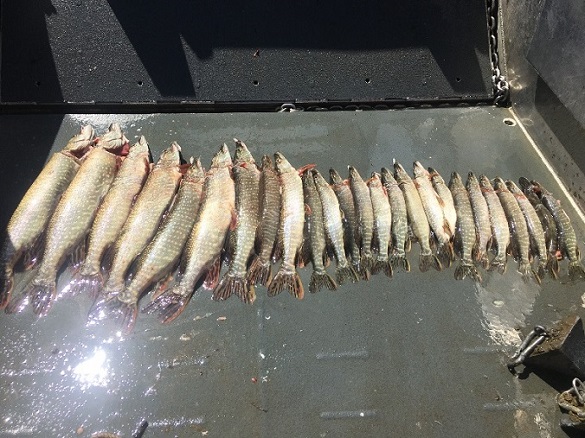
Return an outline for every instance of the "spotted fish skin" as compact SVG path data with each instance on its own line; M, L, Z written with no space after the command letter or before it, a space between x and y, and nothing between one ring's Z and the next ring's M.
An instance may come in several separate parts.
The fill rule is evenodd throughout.
M432 185L437 194L441 198L443 211L445 219L447 222L450 230L450 234L454 235L456 228L457 214L456 212L452 195L446 183L438 171L429 166L428 170Z
M497 176L494 180L494 188L499 198L507 218L510 230L512 251L519 259L519 271L525 281L533 277L538 281L537 275L532 271L530 261L530 239L525 218L513 194L508 189L503 179Z
M525 218L530 240L531 252L539 257L538 270L536 274L537 281L540 282L545 276L550 264L547 258L547 250L545 238L545 233L537 213L532 205L525 195L513 181L506 181L506 185L511 194L515 197L518 204Z
M41 316L47 313L56 295L56 282L58 270L65 260L85 238L97 213L100 204L107 192L115 176L119 163L120 158L116 153L127 147L128 141L117 124L112 124L108 132L99 139L95 148L88 153L70 185L64 193L52 216L47 229L47 239L42 261L35 277L19 299L6 308L10 312L22 310L28 301L32 301L34 313Z
M395 178L399 186L403 193L407 212L408 221L416 238L421 246L421 250L419 260L419 268L421 272L426 272L430 267L434 267L438 271L442 270L442 265L438 258L433 254L430 245L430 227L418 192L412 180L400 163L394 162Z
M391 209L392 221L391 230L392 246L392 252L389 258L394 269L401 267L405 272L410 272L410 266L406 254L410 247L410 242L408 236L408 219L406 205L402 191L391 172L386 168L382 168L381 173L381 178L387 193Z
M355 233L356 243L360 249L360 261L359 272L362 278L369 280L374 264L374 260L371 250L374 226L374 216L372 203L369 190L356 168L349 166L349 181L354 201L356 216L356 226Z
M372 269L372 273L384 272L387 277L393 277L393 272L392 265L388 254L391 237L392 214L387 194L381 180L380 174L373 172L371 177L367 183L370 193L374 216L374 241L378 248L376 260Z
M254 256L248 271L248 282L253 285L260 284L267 287L272 279L271 258L274 250L280 222L281 196L280 180L277 174L270 156L264 155L262 159L262 167L260 179L261 215L259 225L258 236L260 243L259 254Z
M507 219L500 200L487 176L481 175L479 179L480 187L487 203L492 231L493 240L492 247L496 247L496 255L490 265L490 270L498 270L501 274L505 274L507 263L507 253L511 237Z
M455 247L458 251L461 259L459 266L457 266L454 273L455 279L461 280L468 276L477 282L481 282L482 278L474 264L472 255L476 244L476 231L472 208L468 193L459 174L453 171L449 184L449 188L452 193L457 214L457 222L455 238Z
M277 152L274 157L282 188L282 203L280 217L280 235L282 239L283 255L283 260L279 270L268 287L268 295L273 296L285 289L298 299L302 299L304 295L304 290L301 279L296 271L295 260L303 242L304 216L304 201L302 181L298 172L281 153Z
M254 249L257 228L260 220L260 202L259 198L260 182L260 172L257 167L254 159L245 144L239 140L235 139L236 148L233 171L235 182L236 199L235 204L237 219L235 230L230 233L231 247L233 252L228 269L214 290L213 297L217 300L225 300L234 292L244 303L253 303L256 297L254 287L247 277L247 264Z
M354 198L348 180L343 180L339 174L334 168L329 170L331 186L335 193L338 199L340 207L343 213L345 244L347 251L351 259L352 265L355 271L359 272L360 268L360 249L356 239L355 231L357 227L357 218L355 208Z
M95 134L92 126L88 125L82 128L80 133L71 138L65 147L51 157L19 203L8 224L6 232L6 239L0 253L0 309L5 308L8 303L13 287L13 271L16 264L24 254L27 259L24 263L30 267L38 262L36 252L41 252L40 240L62 195L70 184L79 169L81 160L89 151L95 141Z
M468 175L466 186L470 198L477 235L477 244L473 255L473 259L481 264L484 269L489 268L489 260L487 254L488 249L492 239L492 228L490 220L489 209L487 202L482 192L479 181L472 171Z
M101 293L108 298L122 292L125 288L127 270L152 239L156 233L164 214L168 209L174 197L182 175L179 168L180 162L180 145L173 143L161 155L160 159L151 171L131 210L129 215L115 244L112 265L108 279Z
M182 263L182 275L179 283L172 288L154 296L152 300L143 310L148 313L157 313L163 323L169 323L178 317L183 311L190 300L198 282L210 269L219 271L219 260L229 229L235 227L236 214L235 209L235 186L231 174L232 162L227 145L225 143L212 159L211 168L207 171L203 192L203 198L195 224L188 238Z
M87 255L82 265L70 283L70 288L77 292L87 292L91 297L96 298L102 288L101 266L102 258L107 249L113 245L118 237L129 214L134 200L142 188L150 170L149 157L149 147L143 135L138 142L131 147L99 209L90 231Z

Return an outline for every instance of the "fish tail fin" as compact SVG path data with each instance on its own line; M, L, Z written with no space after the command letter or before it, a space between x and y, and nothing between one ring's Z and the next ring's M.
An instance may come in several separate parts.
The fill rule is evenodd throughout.
M541 280L545 278L546 274L549 269L549 265L547 259L540 259L539 257L539 261L538 268L536 274L539 278Z
M102 288L103 284L103 278L101 273L88 275L84 275L80 273L76 273L72 279L69 284L69 290L71 293L76 295L82 293L86 294L94 300L98 297Z
M253 285L250 285L245 277L227 275L227 273L217 285L213 292L213 299L217 301L227 300L233 293L246 303L252 303L255 299L255 293Z
M496 256L492 261L489 268L489 271L493 271L495 270L499 272L499 273L503 275L506 271L507 267L507 258L504 254L503 256Z
M188 293L186 289L179 284L164 292L154 299L142 309L142 313L157 313L161 322L165 324L169 323L176 319L183 311L191 299L192 293Z
M272 278L272 269L270 261L267 262L262 260L259 256L255 256L252 262L248 271L247 277L250 284L255 285L260 284L267 287L270 283Z
M410 264L406 256L406 254L394 254L390 256L390 260L392 265L394 269L400 268L406 272L410 272Z
M367 281L370 279L373 267L374 267L374 260L371 254L363 254L360 259L359 269L359 273L362 278Z
M450 267L453 259L454 261L454 251L452 243L449 240L439 247L438 251L437 256L441 263L443 267Z
M521 260L519 264L518 270L523 278L524 282L528 283L532 278L537 284L541 284L541 279L538 274L538 273L533 270L531 266L530 262Z
M442 271L442 265L440 261L434 254L430 253L431 254L421 254L419 257L419 268L421 272L426 272L432 267L438 271Z
M268 296L274 296L286 289L296 298L301 299L304 297L304 289L300 277L296 271L284 271L280 270L275 276L268 287Z
M46 283L33 283L29 288L27 292L30 297L34 315L45 316L49 311L56 296L56 282L48 282Z
M119 324L124 334L130 334L133 330L135 326L138 313L138 307L136 302L126 302L119 299L119 294L106 296L95 302L90 311L88 317L89 324L94 324L105 319L112 320Z
M475 265L462 262L454 271L454 276L456 280L462 280L468 276L474 280L481 283L482 279L481 275L477 269Z
M336 283L330 275L326 272L321 272L313 271L310 281L309 286L309 291L312 293L316 293L324 287L330 290L336 290L338 287Z
M203 283L203 287L208 290L214 290L217 286L219 282L219 276L221 269L221 255L214 260L208 269Z
M376 274L380 272L383 272L387 277L391 278L393 277L393 273L392 264L390 260L377 260L374 265L372 269L372 274Z
M549 273L552 278L556 280L559 276L560 268L558 261L558 259L550 254L548 254L546 264L546 269Z
M31 298L29 291L30 286L16 296L12 297L5 307L5 313L10 314L23 312L22 311L26 308L30 302Z
M348 264L344 266L338 266L336 273L336 280L339 285L345 284L344 283L349 280L353 283L359 281L359 276L351 265Z
M6 308L10 299L12 293L13 287L13 277L12 273L5 273L0 276L0 310Z
M479 245L475 245L472 251L472 259L479 263L484 269L488 269L488 268L490 264L489 259L487 255L487 253L484 249L480 249Z
M585 277L585 271L580 261L571 261L568 268L569 272L570 279L574 281L580 279L584 279Z

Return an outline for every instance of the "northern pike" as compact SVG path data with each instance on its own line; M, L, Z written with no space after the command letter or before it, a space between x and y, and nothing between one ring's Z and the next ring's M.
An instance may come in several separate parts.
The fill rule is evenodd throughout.
M548 254L548 263L549 261L548 271L553 278L557 280L560 270L559 261L559 257L562 257L558 249L558 236L556 223L554 218L548 209L544 205L539 197L532 189L532 185L529 180L524 177L519 177L519 183L523 191L527 198L533 206L539 218L545 234L545 238Z
M90 232L88 248L86 258L69 285L71 289L77 291L87 291L91 297L96 298L103 284L101 272L101 262L105 253L116 241L127 219L135 199L144 184L150 170L149 153L149 147L143 135L138 142L131 147L99 209Z
M274 156L277 171L280 178L282 190L282 204L280 214L280 224L283 252L283 260L279 270L272 280L268 288L268 295L273 296L286 289L296 298L302 299L304 295L303 284L296 270L295 260L303 242L304 214L304 203L302 182L299 172L305 169L296 170L281 153L277 152Z
M394 165L395 171L395 178L399 185L403 193L407 210L408 220L413 232L421 247L419 259L419 268L421 272L425 272L432 266L438 271L442 270L442 265L438 258L433 254L430 245L430 228L418 191L409 175L399 163L395 161Z
M482 282L482 278L475 265L472 257L476 243L476 234L475 223L471 204L468 193L461 178L457 172L453 172L449 184L449 188L452 193L457 214L457 218L456 233L454 238L455 248L461 259L460 263L454 271L454 277L458 280L463 280L467 275L478 282Z
M451 235L454 235L456 228L457 216L452 195L447 185L441 175L433 168L429 166L428 170L432 185L436 192L442 200L442 205L445 219L448 223Z
M279 227L281 203L281 198L280 181L269 155L264 155L262 159L262 167L260 181L261 217L257 234L260 243L259 254L254 256L248 271L248 280L250 284L261 284L267 287L272 279L271 258L274 249Z
M510 229L512 254L519 259L519 271L525 281L527 281L533 275L536 281L540 282L536 273L532 271L530 261L530 239L525 218L514 196L508 189L505 183L499 176L494 179L494 188L499 198L507 218Z
M531 245L531 253L536 254L539 258L537 277L537 281L542 280L549 269L550 264L548 260L548 255L544 231L538 215L530 202L525 195L513 181L506 181L507 188L515 198L525 218Z
M357 282L359 279L357 274L346 258L344 238L344 226L339 201L333 189L315 168L311 172L321 202L323 215L323 221L327 238L333 249L334 255L337 261L336 282L341 285L347 281Z
M369 190L356 168L352 166L348 166L349 172L349 182L354 201L356 217L356 227L354 233L355 239L360 251L360 262L358 272L364 279L369 280L374 263L373 256L371 250L374 226L374 217L372 203Z
M357 227L357 218L355 209L354 198L348 180L343 180L335 169L329 170L331 186L335 193L338 199L340 207L343 213L344 229L344 238L346 251L350 256L354 271L359 271L360 267L360 249L356 239L355 231Z
M108 132L98 139L95 147L88 153L70 185L64 193L48 225L46 243L42 261L35 277L17 301L12 302L7 308L8 312L20 311L30 299L35 314L42 315L47 313L56 295L56 283L58 271L65 260L86 238L101 203L115 176L121 158L116 154L127 150L128 141L118 125L114 123L110 127Z
M380 178L380 174L374 171L367 183L369 189L374 218L374 244L378 249L375 262L372 268L372 273L384 272L385 276L392 277L393 273L392 266L389 257L389 248L391 237L392 214L387 194Z
M472 172L469 171L466 186L471 203L476 230L477 236L477 243L473 255L473 259L481 264L484 269L489 268L489 261L487 253L492 241L492 228L490 220L489 209L487 202L483 194L477 178Z
M490 270L498 270L501 274L505 273L507 265L507 253L511 238L508 222L500 200L487 176L481 175L479 181L482 192L488 206L489 216L493 236L492 247L496 249L496 254L490 265Z
M43 249L43 240L44 233L54 211L63 193L72 181L80 166L81 160L91 148L95 141L95 135L92 127L88 125L81 128L81 132L71 138L65 147L60 151L53 154L24 196L9 221L6 232L6 238L0 254L0 309L6 307L10 298L13 287L13 270L18 261L24 256L26 268L30 268L36 264Z
M390 256L390 260L394 269L401 267L405 272L410 272L410 265L405 253L410 250L410 240L408 236L408 220L406 204L403 193L391 172L386 168L382 168L381 173L382 182L387 192L390 205L392 218L391 233L392 243L391 241L392 252Z
M306 218L309 234L309 242L304 244L309 246L310 257L313 267L313 271L309 285L309 291L314 294L324 287L330 290L334 290L338 287L336 283L327 272L325 267L326 251L326 234L324 224L324 213L322 203L318 193L312 172L305 172L302 177L304 195L305 203L308 207Z
M437 254L443 266L449 267L454 258L453 249L451 242L451 236L452 234L450 226L445 216L442 198L436 192L432 185L429 172L422 166L420 162L416 161L413 164L413 171L414 177L413 182L418 191L422 204L430 226L439 244Z
M121 292L125 289L127 272L133 262L153 238L165 213L171 205L181 178L180 163L180 146L173 142L170 147L163 151L158 161L152 169L132 208L113 249L113 258L109 276L102 291L106 299Z
M581 263L581 257L580 250L577 244L577 239L575 231L568 216L562 207L560 201L556 199L553 195L540 184L534 180L530 182L531 184L531 190L537 194L545 207L549 210L555 221L558 234L558 248L563 257L567 257L569 260L568 272L571 279L575 280L579 278L585 278L585 271Z
M205 174L199 159L195 160L191 159L191 164L181 180L177 195L168 214L164 218L155 236L138 258L136 272L129 284L122 292L99 302L92 311L90 318L98 319L112 315L121 319L121 324L125 333L132 332L136 319L139 299L151 285L170 276L178 263L183 249L196 220L202 197Z
M200 279L210 271L214 271L213 276L218 275L219 271L220 258L228 230L233 230L236 224L235 199L235 188L231 173L232 162L227 145L225 143L212 159L211 167L206 174L202 200L197 219L188 239L182 261L182 274L179 282L173 288L157 293L143 311L149 313L158 313L163 323L169 323L180 315L190 300Z
M253 303L255 299L254 285L247 279L247 265L254 248L256 233L260 217L260 205L259 196L260 174L253 157L244 143L234 138L236 148L233 165L236 199L235 204L237 219L236 227L230 234L230 248L232 252L228 269L214 290L213 297L217 300L226 300L233 292L246 303Z

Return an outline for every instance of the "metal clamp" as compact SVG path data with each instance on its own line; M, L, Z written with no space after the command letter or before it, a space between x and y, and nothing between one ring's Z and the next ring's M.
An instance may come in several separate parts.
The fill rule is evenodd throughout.
M560 408L561 408L576 415L580 419L585 420L585 385L580 379L576 378L572 382L572 387L568 390L561 393L557 396L557 402Z
M538 325L528 334L516 352L510 359L507 364L508 369L513 373L515 373L515 368L523 363L548 336L546 329L542 326Z

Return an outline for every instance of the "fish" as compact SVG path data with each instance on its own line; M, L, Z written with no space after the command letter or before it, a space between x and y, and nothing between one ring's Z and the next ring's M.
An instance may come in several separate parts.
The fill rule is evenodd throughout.
M321 202L325 232L326 237L333 249L333 252L337 262L336 277L336 282L341 285L348 281L357 282L359 278L356 272L347 259L345 251L344 236L344 226L342 218L342 212L339 201L333 189L316 169L312 169L311 174Z
M414 175L413 182L418 191L429 225L439 244L437 255L444 267L449 267L454 257L453 248L451 242L451 238L452 234L450 226L444 214L443 202L433 187L430 178L429 172L422 166L420 162L416 161L413 164L413 173Z
M229 268L213 291L213 298L217 300L225 300L234 292L244 303L253 303L255 299L255 293L254 286L247 277L247 265L254 248L256 233L260 218L260 203L259 199L260 179L260 172L253 157L244 142L234 139L236 147L232 171L234 175L236 197L235 206L237 218L236 227L230 234L230 249L234 252L231 254Z
M400 267L406 272L410 272L410 265L405 253L410 250L410 240L408 236L408 219L406 205L402 191L391 172L386 168L381 168L381 179L387 193L390 205L392 218L391 231L391 242L392 252L390 255L390 260L394 269Z
M511 246L512 254L519 259L519 266L518 270L526 282L533 276L538 283L539 281L538 275L532 270L530 260L530 239L527 226L526 221L518 204L515 197L511 194L502 178L496 177L494 180L494 188L499 198L507 218L510 230L511 238Z
M272 278L271 257L274 249L279 227L281 203L281 196L280 181L273 164L271 157L265 154L262 158L262 163L260 181L260 186L261 216L257 233L259 241L259 250L258 255L254 254L253 259L247 273L248 283L255 285L260 284L264 286L268 286Z
M31 268L38 263L43 247L44 233L61 196L66 190L76 174L83 158L90 150L95 142L95 134L91 125L82 126L80 133L72 137L61 151L54 153L23 197L13 214L6 229L6 238L0 253L0 309L6 308L12 293L14 282L13 278L15 265L24 257L26 267Z
M138 258L136 272L126 288L120 293L100 302L93 310L90 316L90 321L94 322L109 317L120 320L124 333L129 333L133 330L137 316L139 299L149 287L159 281L172 277L172 273L178 263L184 247L196 220L202 198L205 173L199 158L195 160L191 157L190 164L181 180L177 194L168 214L164 218L154 237ZM161 287L165 285L163 280Z
M487 202L483 194L477 178L473 172L469 172L466 184L467 189L471 203L476 230L477 236L477 243L472 256L475 261L480 263L485 270L489 267L489 260L487 253L492 241L492 228L490 220L489 209Z
M330 290L336 290L338 286L335 281L328 273L324 264L327 257L326 252L326 236L324 224L324 211L312 172L305 172L302 176L303 187L305 203L307 207L306 220L308 225L309 237L309 246L310 257L313 267L313 272L309 284L309 292L316 293L324 287Z
M70 289L76 293L85 292L95 299L99 293L103 284L101 272L101 262L105 253L115 242L121 232L122 228L130 213L134 200L142 188L150 170L149 147L145 137L141 136L138 142L132 146L121 165L111 186L100 206L90 232L87 253L86 257L81 266L74 275L69 285Z
M506 185L511 194L515 197L518 204L526 221L531 247L531 253L536 254L539 258L538 269L536 273L537 281L540 282L545 276L549 266L548 255L544 231L538 215L530 202L519 187L513 181L507 180Z
M155 235L164 215L168 210L174 198L182 176L180 169L180 146L174 141L169 147L163 151L158 161L151 170L143 187L139 193L127 219L113 248L113 256L109 276L101 292L102 296L96 303L96 307L100 307L103 301L108 301L115 295L120 293L125 289L126 281L126 275L131 265Z
M360 250L360 262L358 272L364 279L369 280L372 269L374 265L374 261L371 249L374 226L374 217L372 204L368 187L361 177L356 168L352 166L348 166L349 172L349 182L354 201L356 217L356 227L353 235Z
M430 228L418 191L409 175L399 163L395 161L394 165L395 171L395 178L403 193L407 212L408 221L416 238L421 246L421 250L419 258L419 268L421 272L426 272L431 267L435 268L438 272L442 270L442 265L439 259L433 253L430 246Z
M283 249L283 260L277 273L268 287L268 296L275 296L286 288L295 298L302 299L304 295L304 290L302 282L296 270L295 260L303 242L304 214L304 202L302 182L299 172L303 172L306 168L296 170L281 153L277 152L274 156L277 171L280 178L282 190L282 204L280 214L280 235L282 240L281 244Z
M331 186L338 199L343 214L344 228L344 237L346 252L350 256L354 271L359 272L360 268L360 249L356 239L355 231L357 227L357 219L354 202L354 198L348 180L343 180L339 174L335 169L331 168L329 171Z
M457 216L452 195L447 185L441 175L433 167L428 167L428 170L432 185L442 202L443 211L445 219L448 223L451 235L455 235L456 228Z
M56 283L58 271L65 260L85 239L96 215L100 204L114 179L120 160L119 154L127 147L128 142L119 125L115 123L109 126L109 131L97 140L95 147L87 154L73 180L63 194L50 220L47 230L46 244L41 263L35 276L19 298L11 303L6 309L10 313L23 310L28 302L32 300L33 312L41 317L48 312L56 295Z
M184 310L191 298L200 279L205 275L219 276L220 256L225 243L227 232L235 229L237 217L235 207L235 185L231 175L232 162L227 145L224 143L219 150L213 157L210 168L207 172L203 192L203 197L196 221L187 241L181 264L181 274L179 282L169 289L161 290L157 292L143 309L145 313L156 313L164 324L169 323L176 319Z
M475 265L472 256L476 242L476 234L475 223L469 195L458 172L453 172L449 184L449 188L452 194L457 214L457 218L456 233L454 237L455 248L461 259L460 263L456 268L454 272L454 276L456 280L462 280L468 276L477 282L481 282L482 278Z
M381 180L380 174L376 172L372 172L371 177L367 183L370 192L370 196L373 209L374 221L374 243L378 249L375 262L372 268L372 273L375 274L382 272L388 277L393 277L393 272L392 265L389 256L389 248L391 237L392 214L387 194Z
M531 180L531 190L537 194L545 207L549 210L555 221L558 234L558 248L562 256L569 259L568 272L571 280L585 279L585 271L581 263L581 257L580 250L577 244L577 239L575 231L568 216L564 210L559 200L557 199L537 181Z
M519 183L523 191L527 198L533 206L539 218L545 234L545 238L548 254L548 264L547 269L552 278L558 279L560 270L559 257L563 257L558 250L558 244L557 227L554 219L549 210L545 207L536 193L532 189L532 185L528 179L524 177L519 177Z
M505 273L507 265L507 253L511 238L510 231L507 218L499 198L494 189L488 177L484 175L480 175L479 182L481 190L488 206L489 215L492 232L492 248L495 248L496 254L490 265L489 270L496 270L502 274Z

